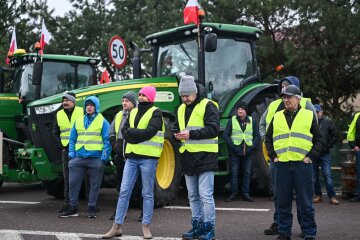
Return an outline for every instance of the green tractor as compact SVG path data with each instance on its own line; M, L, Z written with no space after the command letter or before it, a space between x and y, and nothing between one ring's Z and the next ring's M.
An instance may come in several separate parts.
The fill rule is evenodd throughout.
M0 130L3 135L2 157L0 159L0 184L5 181L29 183L39 180L42 171L38 171L34 166L43 167L46 155L39 152L34 152L34 158L37 157L37 162L31 162L18 158L18 150L19 146L30 146L31 140L31 133L28 118L28 114L26 106L33 101L36 100L79 88L82 88L97 84L97 66L100 60L95 58L74 56L45 54L42 57L34 53L27 53L22 49L18 49L11 58L9 67L5 68L0 67ZM37 112L46 112L47 108L38 108Z
M199 27L192 25L188 25L171 29L150 35L145 38L145 42L150 45L150 49L139 49L136 44L131 42L130 45L134 53L133 63L134 79L74 90L77 96L77 106L83 106L86 96L95 95L100 99L102 113L110 122L121 108L121 98L124 93L130 90L137 92L144 86L150 85L156 87L157 91L155 105L162 110L166 126L164 149L157 168L155 190L155 206L163 206L169 204L174 200L182 178L181 167L178 150L179 145L174 139L171 130L175 117L175 112L181 101L178 92L179 74L184 73L194 76L197 83L203 85L207 91L207 97L219 103L221 130L224 130L228 120L236 111L236 104L242 100L249 104L249 110L254 119L258 121L269 103L277 97L278 90L276 85L261 82L255 49L255 43L261 32L258 28L236 25L213 23L201 23ZM60 155L51 142L51 124L57 111L60 107L62 95L60 94L32 102L27 107L32 138L35 146L44 149L53 171L61 171L61 165L58 161ZM260 142L254 157L252 176L252 193L268 195L270 179L268 168L263 156ZM216 173L217 179L226 179L229 174L228 150L220 135L219 145L220 149L218 161L219 169ZM141 64L140 57L143 52L151 52L153 57L151 78L140 78L144 75L149 75L140 68ZM48 186L53 193L60 185L61 177L59 174L59 181L54 180ZM141 194L136 187L133 196L133 203L138 201Z

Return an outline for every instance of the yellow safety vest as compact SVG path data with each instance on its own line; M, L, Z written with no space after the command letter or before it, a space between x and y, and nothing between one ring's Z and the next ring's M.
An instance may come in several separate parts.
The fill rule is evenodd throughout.
M116 114L115 119L115 125L116 141L118 137L118 133L120 129L120 124L122 120L123 115L123 111L120 111Z
M164 137L165 129L163 120L162 130L157 132L151 139L135 144L127 143L125 154L132 153L147 156L156 157L160 157L163 149ZM141 118L138 124L137 129L146 129L152 117L153 113L157 108L153 106L149 109L146 112ZM135 118L138 112L138 108L134 108L130 113L129 119L130 127L135 129Z
M196 130L205 127L204 122L204 117L207 103L211 100L205 98L199 102L194 108L189 119L187 126L185 126L185 114L186 104L183 103L178 109L178 119L180 131L185 130ZM179 150L181 154L186 150L189 152L218 152L218 137L210 139L205 139L195 140L191 139L185 140L181 140L182 144Z
M246 145L251 146L253 145L253 132L252 121L252 117L249 116L250 122L251 123L246 124L246 127L244 132L243 132L237 119L236 120L236 116L233 116L232 119L232 131L231 138L234 144L236 145L240 145L243 140L245 141Z
M356 123L360 114L360 112L359 112L357 113L356 113L350 125L349 126L349 127L347 135L347 140L350 141L355 141L356 125Z
M273 124L274 129L273 132L273 139L274 149L280 162L298 161L302 161L306 155L311 149L313 145L312 140L313 136L310 131L313 119L314 114L312 111L302 108L301 108L297 114L292 124L291 129L289 129L284 113L284 110L277 112L274 117Z
M269 104L267 113L265 121L266 121L266 131L268 127L276 112L278 108L282 101L282 99L278 99L276 100L275 100ZM306 107L306 103L307 101L311 103L311 99L309 98L304 98L302 97L300 101L300 106L305 109Z
M87 150L92 151L100 151L103 149L104 145L102 138L102 128L104 120L104 118L100 112L95 118L87 129L85 129L84 124L84 120L85 116L80 117L76 120L75 125L77 132L78 135L75 147L75 150L79 150L82 146L83 147Z
M73 110L70 121L69 120L68 116L66 114L64 109L61 109L63 110L57 112L57 123L59 127L60 131L60 137L63 148L67 146L69 142L70 132L75 122L79 117L83 116L83 109L80 107L75 106L75 108Z

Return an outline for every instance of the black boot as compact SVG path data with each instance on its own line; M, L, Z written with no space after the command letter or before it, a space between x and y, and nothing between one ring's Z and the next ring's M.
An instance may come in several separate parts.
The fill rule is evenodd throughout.
M267 235L277 235L278 233L278 227L277 223L272 223L270 227L268 229L264 230L264 234Z
M255 201L249 196L251 195L248 194L243 194L242 197L244 201L253 202Z
M227 198L226 197L225 202L230 202L234 200L236 196L236 194L232 194Z

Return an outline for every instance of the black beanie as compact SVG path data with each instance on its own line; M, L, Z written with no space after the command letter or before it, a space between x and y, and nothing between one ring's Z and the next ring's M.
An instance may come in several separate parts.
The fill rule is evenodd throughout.
M246 102L242 101L238 103L237 108L238 109L239 108L243 108L246 112L247 114L248 112L248 104Z

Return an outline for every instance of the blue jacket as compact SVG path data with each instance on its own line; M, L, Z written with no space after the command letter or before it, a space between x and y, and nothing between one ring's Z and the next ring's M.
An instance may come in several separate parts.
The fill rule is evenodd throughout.
M109 158L111 151L111 147L110 143L109 138L110 125L106 119L104 119L102 129L102 138L104 145L103 151L88 151L83 147L76 151L75 149L75 145L77 141L78 136L75 123L71 130L69 144L69 158L78 157L86 158L91 157L101 157L101 161L107 162ZM85 116L84 121L84 127L87 129L95 118L99 112L100 106L99 100L96 96L91 96L85 99L84 106L84 112ZM95 106L95 113L91 117L86 114L86 102L91 101Z

